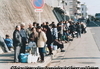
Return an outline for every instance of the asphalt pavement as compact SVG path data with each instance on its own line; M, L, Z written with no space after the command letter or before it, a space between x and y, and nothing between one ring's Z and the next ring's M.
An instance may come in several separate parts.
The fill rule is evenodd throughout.
M100 22L95 22L93 21L89 23L88 27L91 28L90 30L92 34L97 46L100 52Z
M52 67L56 66L60 66L63 67L65 66L70 67L68 66L79 67L84 67L88 66L93 67L99 67L100 69L100 35L99 37L100 33L100 26L99 28L100 23L98 22L90 22L87 29L87 33L86 34L82 34L82 37L80 38L75 38L73 42L68 43L65 47L66 52L64 53L59 53L57 54L55 59L53 59L49 65L50 66L54 66Z

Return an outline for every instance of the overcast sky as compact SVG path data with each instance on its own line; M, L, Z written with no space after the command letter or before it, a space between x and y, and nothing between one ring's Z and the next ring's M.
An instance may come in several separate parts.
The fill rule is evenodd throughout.
M100 0L79 0L82 2L80 3L85 3L87 5L88 9L88 13L94 15L96 13L100 13Z

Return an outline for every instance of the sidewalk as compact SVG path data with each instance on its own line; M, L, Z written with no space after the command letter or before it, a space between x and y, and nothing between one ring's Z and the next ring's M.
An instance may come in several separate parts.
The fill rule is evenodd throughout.
M49 65L50 66L52 67L57 66L62 66L60 67L68 66L66 67L70 66L83 67L87 66L98 67L100 68L100 51L99 51L95 41L94 42L93 33L91 33L90 29L92 28L87 28L87 33L86 34L82 34L82 37L80 38L76 38L72 41L74 42L68 43L69 45L68 44L66 49L65 47L66 52L64 53L57 53L56 57L53 59Z
M58 51L58 50L54 51L53 52L53 56L45 56L45 62L43 63L38 63L40 62L34 63L14 63L14 52L8 53L0 54L0 69L9 69L13 66L18 66L23 67L27 66L28 67L38 67L38 66L40 67L44 67L48 65L51 61L54 56L55 56Z

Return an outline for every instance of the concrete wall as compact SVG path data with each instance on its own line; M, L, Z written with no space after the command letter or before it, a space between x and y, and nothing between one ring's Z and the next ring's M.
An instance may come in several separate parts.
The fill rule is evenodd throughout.
M31 0L0 0L0 34L3 38L5 34L8 34L12 36L13 31L16 24L17 25L21 23L21 22L25 22L26 24L31 23L35 22L33 21L39 22L38 15L38 13L34 12L34 9L31 3ZM41 18L42 22L47 21L51 23L53 20L56 24L57 22L57 21L52 11L52 8L46 4L45 5L43 9L43 12L41 14Z

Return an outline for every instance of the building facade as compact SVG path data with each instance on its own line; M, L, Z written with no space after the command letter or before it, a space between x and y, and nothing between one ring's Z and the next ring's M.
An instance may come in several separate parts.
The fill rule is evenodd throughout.
M69 12L70 16L72 17L76 17L77 19L81 17L81 4L80 0L65 0L67 3L67 7L66 7Z
M81 4L81 10L82 18L86 19L88 16L88 15L87 12L88 14L87 8L88 7L84 4Z

